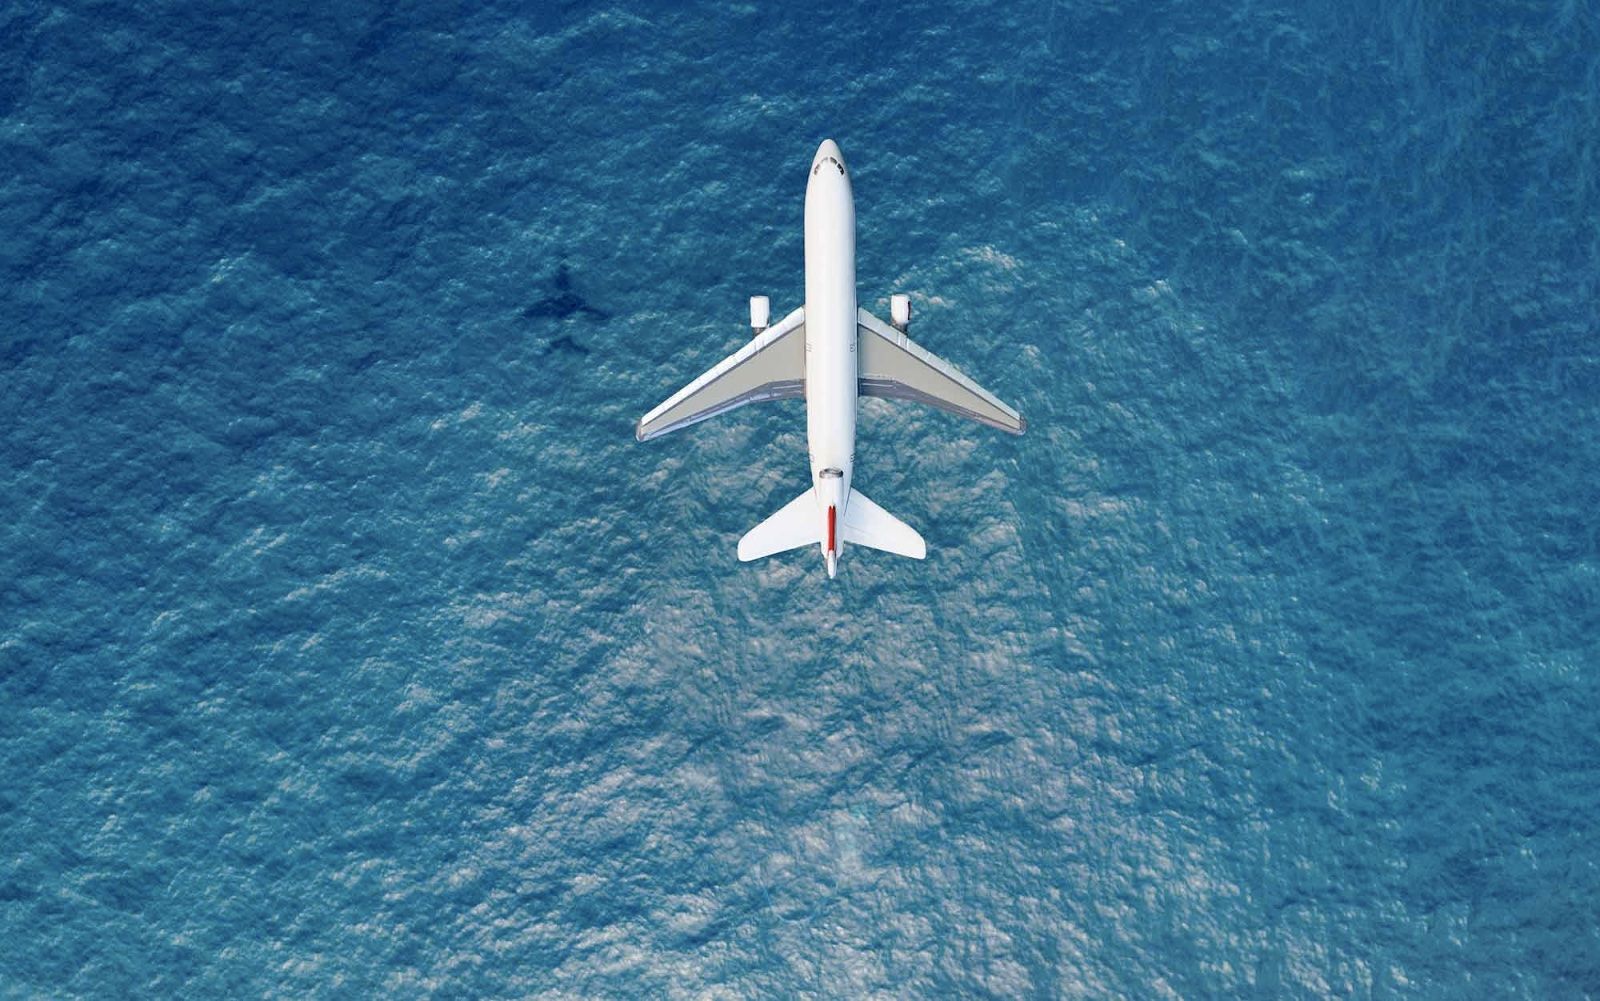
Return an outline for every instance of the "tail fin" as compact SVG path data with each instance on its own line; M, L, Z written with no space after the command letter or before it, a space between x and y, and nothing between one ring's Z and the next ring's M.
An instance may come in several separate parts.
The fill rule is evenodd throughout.
M918 532L883 509L853 487L844 514L841 534L844 541L916 559L924 559L926 555L926 544ZM741 542L741 558L744 549Z
M750 561L802 546L821 543L822 523L814 489L808 489L743 536L738 545L738 556L741 561Z

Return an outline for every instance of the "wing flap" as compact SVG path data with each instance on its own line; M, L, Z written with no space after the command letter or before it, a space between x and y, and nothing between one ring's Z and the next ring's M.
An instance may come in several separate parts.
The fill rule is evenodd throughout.
M639 420L636 429L637 440L645 441L704 420L748 403L803 397L804 391L805 353L804 307L797 309L674 394Z
M1016 434L1022 434L1027 424L1019 413L947 362L918 345L905 334L861 308L858 312L859 391L861 395L918 402Z

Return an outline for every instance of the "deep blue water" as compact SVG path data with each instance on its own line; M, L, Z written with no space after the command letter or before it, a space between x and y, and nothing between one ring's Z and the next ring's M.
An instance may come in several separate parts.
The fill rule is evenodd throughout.
M1600 11L1593 3L981 3L862 7L369 4L23 3L0 10L0 626L0 996L1576 998L1600 996L1600 228ZM839 139L855 175L862 302L913 293L916 337L1024 411L1022 439L903 404L863 403L857 484L928 538L925 564L853 548L830 583L814 551L739 565L736 538L806 486L802 408L753 406L645 446L631 437L636 416L741 343L748 294L799 304L804 170L823 137Z

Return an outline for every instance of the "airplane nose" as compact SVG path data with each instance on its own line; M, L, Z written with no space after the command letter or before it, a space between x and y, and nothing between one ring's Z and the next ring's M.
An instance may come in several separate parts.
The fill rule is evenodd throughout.
M826 160L831 159L840 165L842 172L844 162L842 151L836 142L830 138L823 141L819 147L813 160L813 168Z

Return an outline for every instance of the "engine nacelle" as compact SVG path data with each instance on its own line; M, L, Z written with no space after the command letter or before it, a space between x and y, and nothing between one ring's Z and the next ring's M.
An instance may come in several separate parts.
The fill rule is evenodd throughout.
M902 332L907 332L911 317L911 306L909 296L904 294L895 294L890 296L890 309L892 325Z
M751 296L750 301L750 324L757 335L768 328L770 316L770 302L768 296Z

